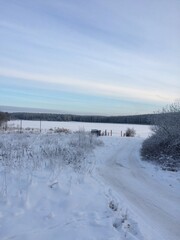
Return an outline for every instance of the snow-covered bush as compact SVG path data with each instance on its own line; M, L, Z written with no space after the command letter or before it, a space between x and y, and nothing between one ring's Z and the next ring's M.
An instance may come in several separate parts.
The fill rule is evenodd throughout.
M166 107L160 112L159 112L155 116L152 123L153 123L152 132L153 130L153 135L144 141L142 147L141 152L143 159L154 161L163 165L163 168L173 170L177 168L180 168L180 101L176 101L176 102Z
M10 179L12 175L15 175L19 183L19 192L22 192L22 185L25 185L26 193L33 177L36 173L41 171L43 175L45 174L51 183L56 182L63 168L70 167L74 172L84 174L89 171L92 161L86 159L88 153L92 152L92 151L95 146L100 144L100 140L93 136L93 137L88 133L79 131L81 132L70 134L48 133L44 134L32 133L4 133L0 135L0 171L1 175L0 180L0 198L6 198L8 186L8 182L7 179Z
M75 132L70 141L70 145L74 146L75 147L80 147L84 149L86 149L86 151L88 151L96 146L98 146L102 144L102 141L97 138L98 137L94 135L89 132L85 132L85 130L83 129L78 130L80 131Z
M135 129L133 128L127 128L126 133L125 131L125 136L128 137L134 137L136 133Z
M88 152L92 150L95 146L100 144L100 141L95 137L88 133L84 132L80 132L68 135L60 134L40 134L34 133L28 134L24 133L20 134L17 133L1 134L0 145L0 165L9 167L11 169L15 169L24 170L22 169L34 170L48 166L52 169L58 168L59 166L63 167L69 165L75 169L80 169L82 164L83 160Z
M57 133L63 133L67 134L70 133L70 130L65 128L55 128L54 132Z

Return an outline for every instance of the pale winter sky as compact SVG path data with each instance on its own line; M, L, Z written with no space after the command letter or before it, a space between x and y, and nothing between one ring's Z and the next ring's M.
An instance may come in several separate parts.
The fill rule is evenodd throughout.
M180 97L180 0L174 0L54 0L0 0L0 105L57 110L72 113L113 115L130 114L151 113Z

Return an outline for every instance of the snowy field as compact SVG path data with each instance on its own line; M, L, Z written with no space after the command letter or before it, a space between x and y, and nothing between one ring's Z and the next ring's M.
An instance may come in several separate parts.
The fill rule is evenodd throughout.
M121 130L123 134L129 126L129 128L134 128L136 131L137 136L143 137L147 137L151 132L150 127L149 125L145 125L125 124L119 124L101 123L71 122L64 122L46 121L42 121L41 124L41 129L46 130L57 128L64 128L68 129L72 131L78 131L79 129L83 129L86 131L91 131L91 129L98 129L102 131L102 132L106 130L109 132L112 130L113 136L121 136ZM22 123L22 128L24 129L29 128L33 128L39 130L40 128L40 121L35 121L23 120ZM14 120L8 122L8 126L11 127L13 126L19 128L21 124L21 120Z
M158 167L141 161L139 151L144 137L149 135L149 126L133 125L139 136L134 138L122 138L118 136L97 138L87 133L83 132L69 134L45 133L17 133L9 132L0 134L0 240L12 239L19 240L82 240L180 240L180 172L164 172ZM92 123L74 123L62 123L64 125L47 125L45 129L55 127L64 127L75 131L82 127L86 130L93 128L112 129L113 125L109 124L95 124L92 128ZM130 125L115 124L114 131L122 127L126 129ZM24 127L34 127L27 124L36 122L23 121ZM51 124L55 122L46 122Z

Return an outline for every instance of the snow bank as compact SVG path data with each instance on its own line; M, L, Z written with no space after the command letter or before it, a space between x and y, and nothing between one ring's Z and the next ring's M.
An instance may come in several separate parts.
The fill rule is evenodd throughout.
M46 240L56 239L69 240L81 239L86 240L150 240L154 239L165 240L173 240L178 239L179 227L177 229L179 218L179 177L178 173L168 174L148 163L141 162L138 153L142 141L140 137L134 138L104 137L92 139L90 135L84 133L79 135L79 133L74 134L24 133L20 134L14 133L0 134L0 239L37 240L41 239Z
M94 139L84 133L64 135L65 134L25 134L10 133L1 135L0 142L0 187L0 239L30 239L54 240L59 239L84 239L90 240L109 239L113 240L126 239L133 240L142 238L135 221L130 218L126 208L121 206L109 187L106 187L97 174L96 167L100 163L99 158L98 151L93 153L93 148L99 144L99 153L109 152L103 147L100 140L96 138ZM66 149L64 160L62 150Z

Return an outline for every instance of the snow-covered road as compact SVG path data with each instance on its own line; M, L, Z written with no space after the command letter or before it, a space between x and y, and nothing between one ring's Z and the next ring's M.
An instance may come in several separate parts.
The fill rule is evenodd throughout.
M126 138L121 141L119 145L119 149L109 157L105 165L99 170L104 182L117 192L120 198L124 201L127 206L134 214L141 230L146 240L180 240L180 193L179 188L173 186L167 182L162 181L162 179L154 176L154 172L148 169L148 165L142 163L140 159L139 152L140 146L142 142L142 139L135 138L129 139Z

